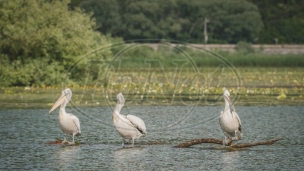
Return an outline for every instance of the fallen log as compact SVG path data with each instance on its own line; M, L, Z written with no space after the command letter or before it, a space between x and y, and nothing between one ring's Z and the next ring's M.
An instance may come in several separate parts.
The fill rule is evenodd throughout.
M219 144L223 145L223 140L219 139L211 138L204 138L200 139L196 139L192 140L179 144L173 147L176 148L183 148L188 147L199 144L204 143L208 143ZM266 141L262 141L250 143L240 144L232 144L232 140L230 139L227 147L238 148L242 148L254 146L261 145L271 145L275 142L280 140L284 138L274 138L276 139L271 139Z
M46 144L56 144L61 145L61 144L64 145L69 145L68 142L66 142L63 144L62 144L63 140L56 138L56 140L54 141L46 142ZM82 143L80 142L75 142L75 144L72 144L69 146L74 145L79 145Z
M261 145L270 145L274 144L274 142L284 139L282 138L274 138L276 139L272 139L265 141L256 142L243 144L234 144L230 145L230 147L237 148L242 148L254 146Z
M61 139L57 139L54 141L46 142L46 144L61 144L62 142L62 140Z

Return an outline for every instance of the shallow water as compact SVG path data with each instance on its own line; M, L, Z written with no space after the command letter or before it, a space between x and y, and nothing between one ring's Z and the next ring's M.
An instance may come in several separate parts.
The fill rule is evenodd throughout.
M218 116L223 107L219 106L193 108L182 106L167 107L163 106L134 106L122 108L122 114L131 113L140 117L145 121L148 131L148 136L135 141L135 148L121 148L121 139L112 124L110 108L68 108L67 111L77 116L81 123L82 136L75 139L82 144L77 146L49 145L45 142L53 141L57 138L64 138L58 123L58 109L50 115L46 109L20 109L0 110L0 170L40 170L44 169L53 170L201 170L205 169L212 170L304 170L304 106L266 106L237 107L237 112L242 120L243 134L243 139L236 143L241 143L272 139L278 137L284 138L273 145L265 146L257 146L237 151L219 150L213 148L221 145L209 144L202 144L186 148L172 148L173 146L185 141L198 138L224 138L218 122ZM68 140L71 140L71 136L67 136Z

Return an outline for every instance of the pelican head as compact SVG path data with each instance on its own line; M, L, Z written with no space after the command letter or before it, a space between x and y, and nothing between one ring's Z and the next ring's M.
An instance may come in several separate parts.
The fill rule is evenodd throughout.
M122 94L123 93L119 93L117 96L117 104L124 104L125 102L125 100Z
M224 95L224 99L230 103L231 103L230 98L230 94L228 90L226 88L224 91L223 97Z
M58 99L53 106L49 112L50 113L54 110L59 106L63 104L65 104L66 105L70 100L72 96L72 90L71 92L70 88L66 88L68 89L63 90L60 97Z
M224 91L224 97L230 97L230 93L226 88Z

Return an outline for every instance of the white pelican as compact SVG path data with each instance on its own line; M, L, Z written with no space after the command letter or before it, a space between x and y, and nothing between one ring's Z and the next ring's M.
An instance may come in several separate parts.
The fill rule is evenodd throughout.
M226 88L224 91L225 107L224 111L222 111L220 116L219 118L219 122L221 127L223 131L225 136L225 140L223 142L224 145L228 145L229 139L230 137L232 141L239 140L241 139L242 135L241 121L235 109L233 104L231 102L230 98L230 94L228 90Z
M114 111L112 115L113 122L116 129L121 136L123 140L122 139L122 144L123 148L124 146L125 139L129 139L132 140L132 147L134 147L134 139L142 136L146 136L147 132L146 131L146 127L144 121L138 117L133 115L121 115L120 112L123 106L124 106L125 100L121 92L117 96L117 102Z
M64 137L64 141L61 143L63 144L67 142L69 144L75 144L74 138L75 134L77 136L81 135L80 124L79 120L76 116L72 115L74 114L66 113L65 108L72 96L72 93L70 89L68 88L64 90L63 90L60 97L59 98L53 106L49 112L50 113L54 110L60 105L59 115L58 120L59 118L59 124L62 131L65 135ZM70 134L73 135L73 142L66 141L66 134Z

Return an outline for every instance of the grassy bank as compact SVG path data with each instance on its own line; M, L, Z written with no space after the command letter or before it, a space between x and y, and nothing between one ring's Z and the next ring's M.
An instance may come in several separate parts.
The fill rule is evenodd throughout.
M118 44L117 46L113 46L111 50L110 56L105 56L104 49L97 50L84 56L76 57L72 57L76 62L67 63L61 62L50 63L48 59L33 59L27 58L23 61L19 61L9 62L8 56L1 57L0 64L0 86L6 87L17 86L32 86L36 87L51 86L55 85L59 87L63 79L67 79L66 75L68 75L68 81L74 85L84 86L83 82L93 82L99 79L100 75L104 74L108 65L112 65L116 70L118 69L122 71L131 72L136 70L140 70L146 72L150 69L155 69L162 68L168 72L176 69L176 67L182 67L186 70L197 69L204 70L204 68L217 67L221 65L232 67L275 67L279 68L288 67L304 67L304 55L300 54L270 55L261 53L257 50L247 46L241 48L235 53L220 51L206 51L202 49L195 49L184 46L170 47L165 45L159 46L157 51L143 44L128 45L122 44Z
M304 54L264 54L260 52L260 50L252 48L251 46L240 47L238 51L235 53L220 50L216 51L207 51L203 49L196 49L185 46L177 46L173 48L165 45L160 45L156 51L149 47L144 45L136 46L132 47L129 47L121 49L118 46L119 50L116 52L115 50L115 60L120 60L124 61L124 65L120 66L126 69L134 67L138 67L142 65L146 60L156 59L160 60L162 64L168 67L172 67L176 66L172 62L172 60L180 60L184 59L188 60L192 60L195 65L199 67L215 67L222 63L224 59L236 67L304 67ZM191 67L189 64L184 67ZM155 64L150 66L155 67Z
M118 92L125 94L127 105L203 105L223 105L222 93L224 87L229 89L234 100L237 105L304 105L304 77L303 79L304 68L279 67L236 67L237 76L234 70L224 69L221 71L216 67L200 68L200 75L198 76L191 69L180 73L180 82L173 81L174 73L167 72L165 76L162 72L154 72L149 82L147 79L150 74L143 72L124 71L112 74L111 78L106 86L100 83L93 85L82 86L70 85L47 87L12 87L6 88L2 87L0 90L0 100L1 108L50 108L60 95L63 88L70 87L73 92L72 102L68 106L85 107L91 107L114 106L115 102L115 97ZM136 81L120 78L122 74L129 76L125 78L136 78ZM122 79L117 82L117 78Z

